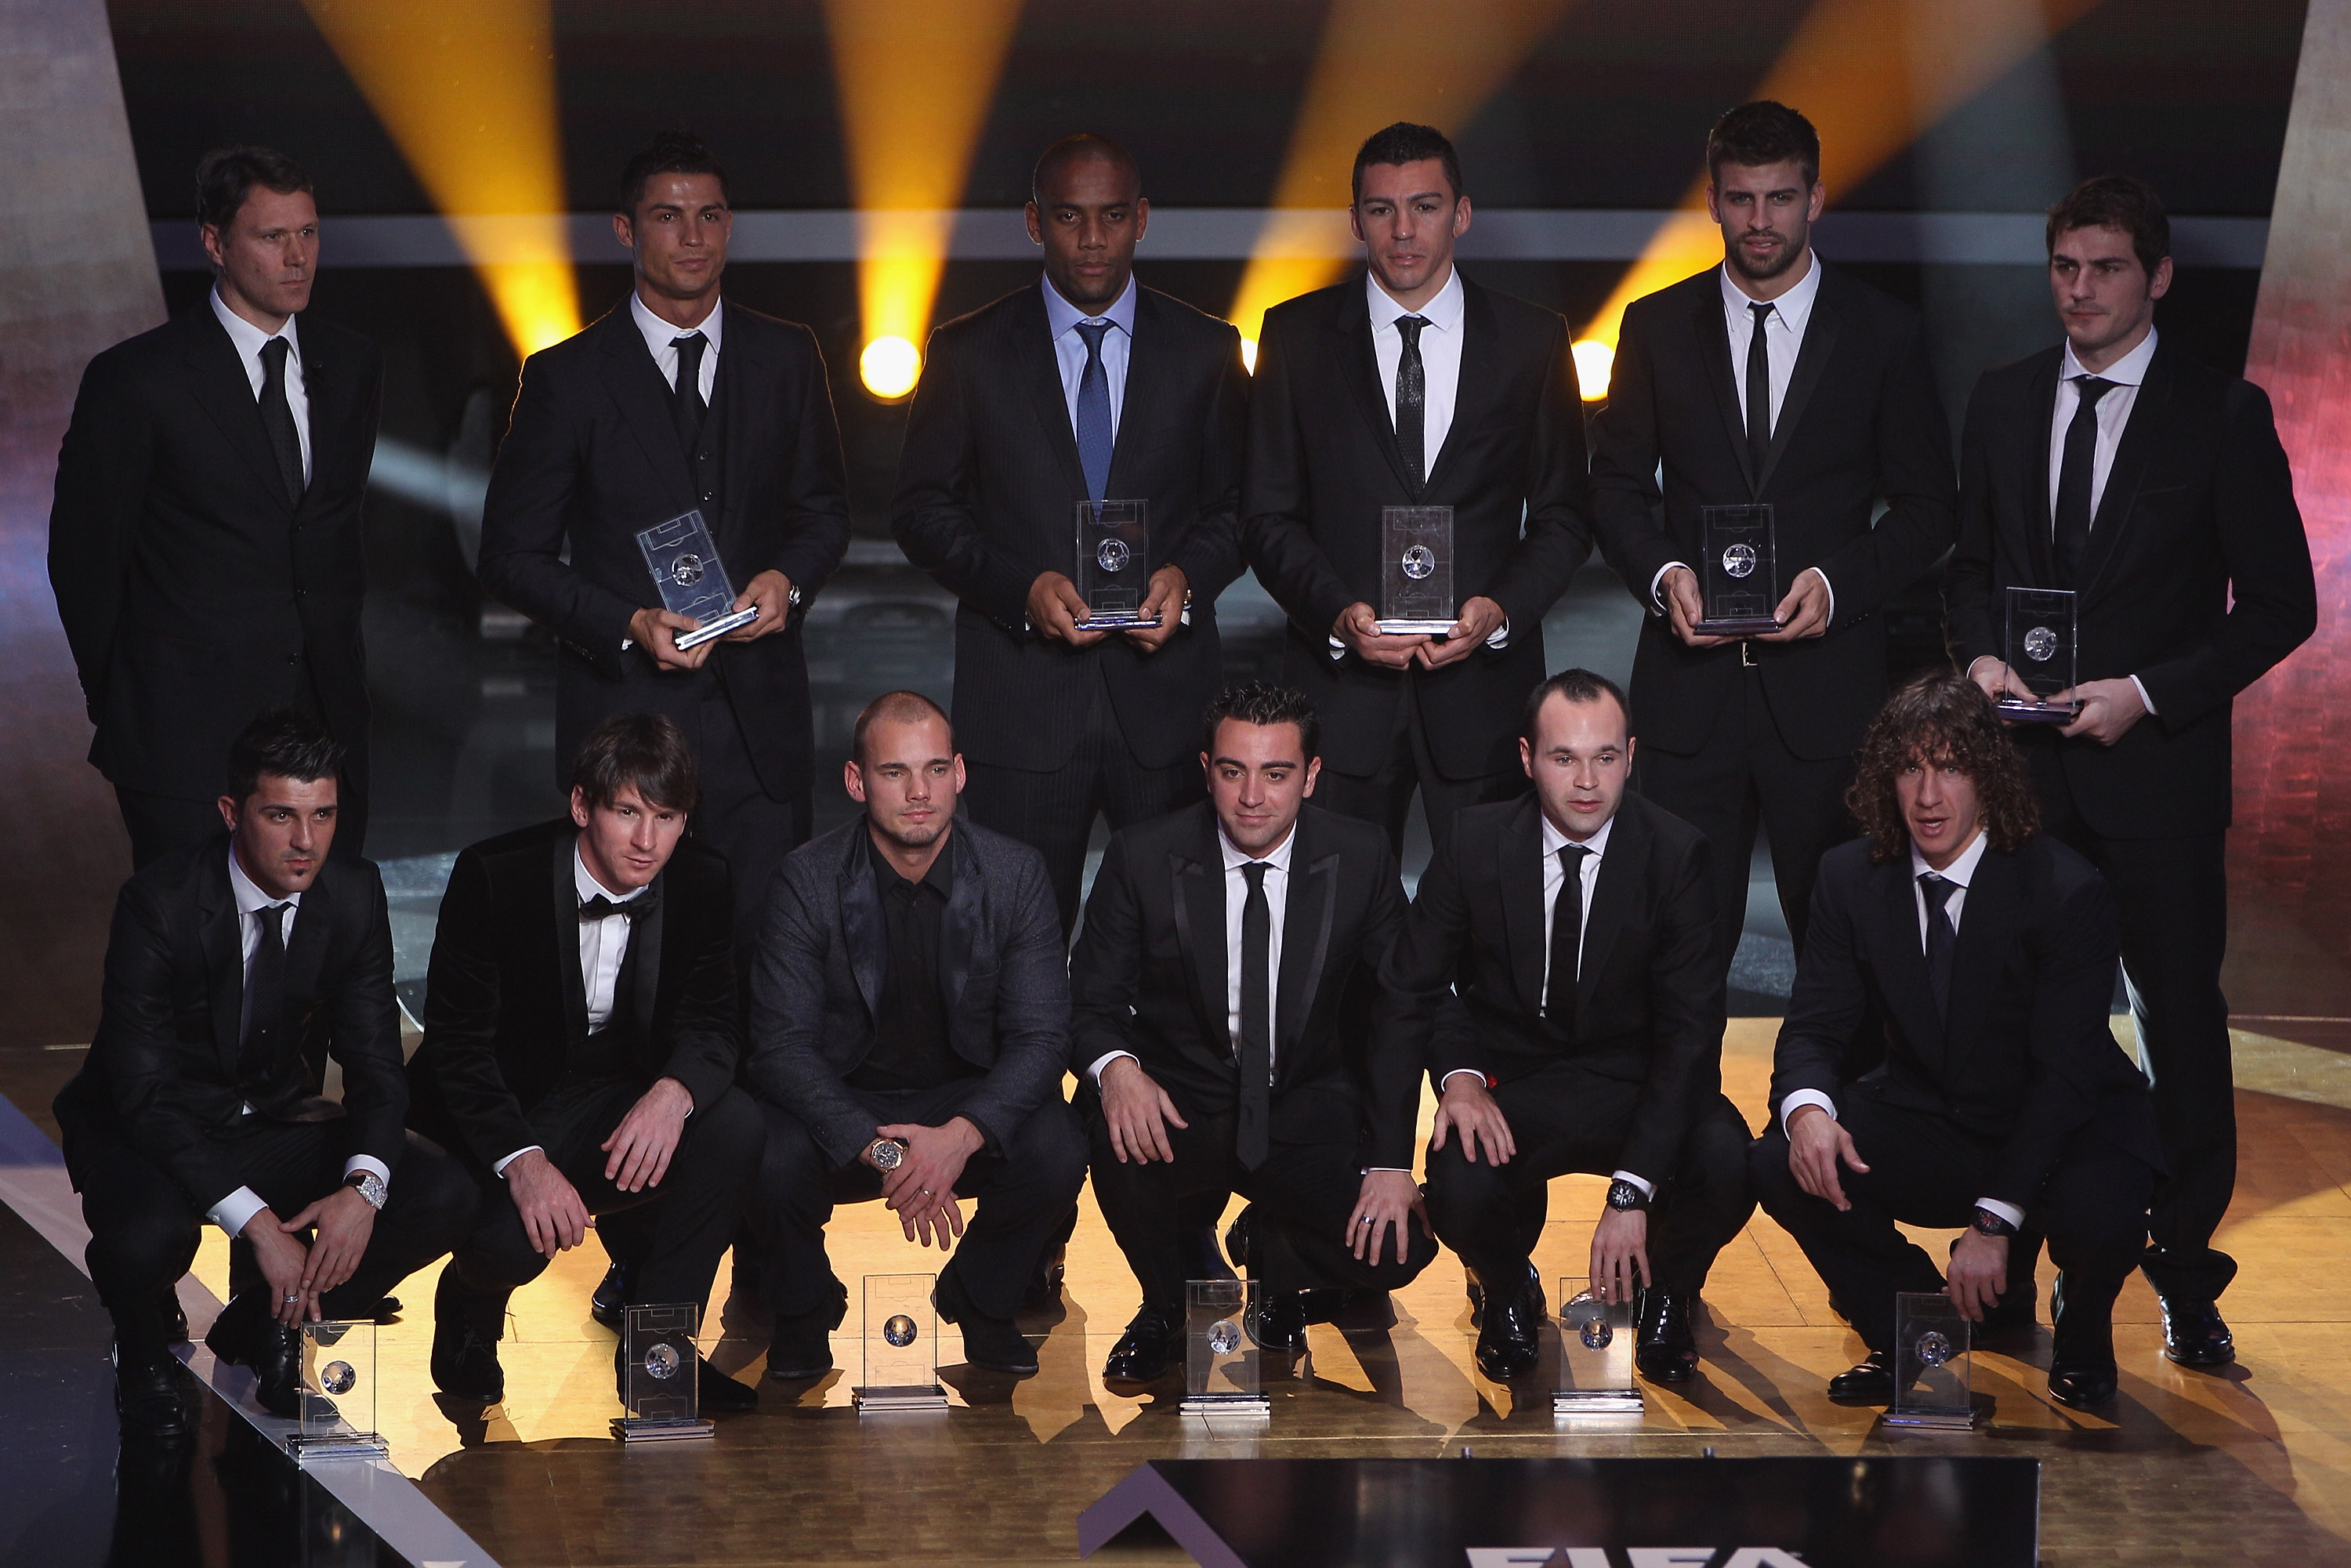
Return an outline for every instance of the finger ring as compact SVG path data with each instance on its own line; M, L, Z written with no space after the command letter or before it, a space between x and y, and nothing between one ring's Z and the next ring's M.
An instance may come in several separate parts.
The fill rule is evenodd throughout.
M291 1304L298 1301L302 1298L298 1294L287 1294L281 1299L284 1304Z
M1366 1215L1361 1218L1359 1223L1364 1226L1370 1226L1374 1224L1374 1218L1368 1215Z
M918 1189L921 1195L926 1197L934 1197L936 1195L930 1189Z

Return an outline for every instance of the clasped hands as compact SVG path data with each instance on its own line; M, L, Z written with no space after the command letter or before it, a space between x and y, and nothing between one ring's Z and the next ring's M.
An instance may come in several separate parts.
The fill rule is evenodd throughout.
M1113 634L1113 628L1090 628L1091 610L1069 577L1057 571L1043 571L1032 582L1025 607L1030 625L1046 638L1077 647L1089 647ZM1159 568L1151 577L1139 613L1146 620L1156 616L1158 625L1115 629L1145 653L1155 652L1168 641L1179 625L1188 590L1188 580L1183 570L1171 564Z
M893 1140L904 1145L899 1165L883 1173L883 1194L886 1207L898 1215L905 1239L922 1247L935 1244L944 1252L964 1233L964 1221L954 1190L970 1156L984 1147L985 1140L974 1123L957 1115L937 1128L917 1124L888 1124L875 1128L875 1138ZM876 1170L871 1143L857 1158Z
M1415 663L1432 670L1465 660L1506 623L1506 613L1494 600L1479 595L1459 605L1457 622L1444 634L1391 634L1378 631L1376 612L1367 602L1350 604L1333 622L1331 635L1367 663L1401 671Z
M376 1211L356 1189L341 1186L308 1206L284 1222L266 1207L252 1215L239 1234L249 1242L269 1291L272 1319L289 1327L322 1320L319 1297L347 1281L359 1266L371 1236ZM300 1237L316 1226L316 1241L307 1245Z
M675 635L697 629L701 622L661 608L640 608L629 622L629 635L664 670L690 671L701 668L717 642L745 643L781 632L788 621L793 584L783 572L768 569L755 575L730 607L734 612L756 605L759 612L755 619L716 639L681 652L675 647Z
M1741 640L1783 643L1823 635L1828 628L1832 600L1824 575L1811 567L1800 573L1773 612L1780 629L1748 639L1700 633L1694 628L1705 614L1696 576L1687 566L1676 565L1666 570L1658 585L1658 593L1677 636L1692 648L1709 648Z

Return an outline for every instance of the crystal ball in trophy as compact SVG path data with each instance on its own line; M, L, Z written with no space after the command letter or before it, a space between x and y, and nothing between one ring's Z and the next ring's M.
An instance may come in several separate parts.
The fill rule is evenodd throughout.
M665 1342L656 1343L648 1349L643 1357L643 1364L647 1374L657 1380L666 1380L675 1375L681 1368L683 1359L676 1346Z
M687 551L677 556L671 565L671 577L677 585L690 587L699 582L704 575L706 563L697 555Z
M319 1381L322 1390L327 1394L338 1396L347 1394L355 1386L358 1380L356 1371L349 1363L339 1360L328 1364L319 1370Z
M1727 575L1734 579L1743 579L1752 574L1757 565L1757 553L1751 546L1742 543L1729 545L1724 551L1721 559L1722 569Z
M900 1313L887 1319L883 1328L883 1337L888 1344L894 1348L904 1348L911 1344L917 1336L917 1328L910 1315Z
M1586 1349L1594 1351L1604 1350L1613 1341L1613 1329L1604 1316L1594 1316L1583 1322L1579 1329L1579 1340Z
M2028 631L2023 640L2023 649L2029 658L2036 662L2045 662L2054 655L2059 642L2053 630L2046 626L2036 626Z
M1955 1350L1949 1338L1940 1332L1931 1330L1921 1334L1916 1343L1916 1351L1920 1363L1928 1367L1941 1366L1950 1360Z
M1118 572L1125 567L1131 558L1130 549L1123 540L1114 538L1102 540L1096 550L1097 564L1104 572Z
M1436 562L1433 552L1425 546L1414 545L1404 550L1399 562L1400 568L1405 577L1414 580L1425 580L1434 572Z
M1239 1348L1242 1335L1238 1325L1231 1319L1218 1321L1210 1327L1207 1333L1207 1343L1211 1351L1217 1354L1230 1354Z

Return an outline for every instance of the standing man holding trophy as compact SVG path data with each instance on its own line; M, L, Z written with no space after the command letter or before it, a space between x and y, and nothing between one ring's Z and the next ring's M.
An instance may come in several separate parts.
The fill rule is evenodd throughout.
M1885 601L1928 570L1951 542L1953 481L1949 428L1938 401L1919 319L1909 308L1819 262L1808 236L1823 204L1818 133L1799 112L1761 100L1726 112L1708 138L1708 210L1723 228L1725 264L1634 302L1625 313L1606 410L1594 419L1593 515L1603 553L1651 616L1641 631L1631 688L1643 793L1712 840L1719 966L1727 974L1743 924L1758 819L1768 832L1782 912L1801 955L1819 856L1851 832L1844 802L1855 746L1886 695Z
M2308 546L2268 400L2258 386L2189 361L2155 331L2153 309L2172 281L2168 222L2153 191L2127 176L2086 181L2050 212L2047 233L2053 291L2066 342L1983 375L1970 401L1962 451L1961 530L1947 588L1954 653L1971 678L2018 719L2017 738L2032 764L2046 831L2087 857L2114 888L2122 956L2143 1062L2151 1074L2167 1176L2157 1186L2144 1270L2163 1306L2166 1356L2185 1365L2219 1365L2233 1359L2233 1339L2216 1305L2237 1266L2210 1245L2233 1192L2236 1145L2227 1009L2219 983L2227 934L2225 833L2231 811L2231 700L2313 633L2317 604ZM2053 695L2037 671L2054 664L2072 672Z
M1472 216L1453 145L1432 127L1398 123L1372 135L1355 157L1351 225L1366 250L1367 275L1291 300L1267 313L1257 362L1244 505L1246 555L1290 620L1282 679L1306 694L1324 725L1319 800L1329 809L1381 823L1398 850L1416 787L1434 841L1442 847L1459 808L1522 791L1513 732L1522 697L1546 674L1541 621L1589 554L1584 434L1567 327L1562 318L1461 277L1452 256Z

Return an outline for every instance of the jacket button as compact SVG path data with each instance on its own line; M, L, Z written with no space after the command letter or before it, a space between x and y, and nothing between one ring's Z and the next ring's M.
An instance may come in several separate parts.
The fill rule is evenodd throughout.
M705 503L715 500L715 494L711 492L705 492L702 494L701 498Z

